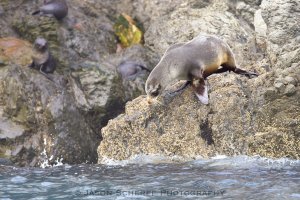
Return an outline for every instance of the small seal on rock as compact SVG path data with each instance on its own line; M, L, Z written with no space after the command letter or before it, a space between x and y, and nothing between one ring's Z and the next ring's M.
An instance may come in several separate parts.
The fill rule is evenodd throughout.
M229 71L246 76L250 78L259 74L246 71L237 67L233 54L229 46L224 41L214 36L204 36L200 35L189 42L176 44L167 49L160 61L152 71L147 80L145 86L145 90L148 96L148 100L158 96L169 85L181 80L186 80L186 83L180 90L184 89L187 85L191 84L198 99L204 104L208 104L208 91L206 78L212 74Z
M28 66L37 70L38 70L49 79L52 81L54 81L48 75L49 73L53 73L55 71L56 67L56 63L53 57L49 51L48 49L48 45L47 41L43 38L37 38L35 41L33 49L32 63Z
M44 5L40 7L37 11L33 12L32 15L37 15L37 14L49 16L53 16L58 20L60 20L67 16L68 12L68 8L67 4L65 0L44 0Z
M117 68L118 73L121 74L122 78L122 79L133 80L141 73L144 71L150 72L150 70L143 65L136 62L130 61L124 61L120 63Z

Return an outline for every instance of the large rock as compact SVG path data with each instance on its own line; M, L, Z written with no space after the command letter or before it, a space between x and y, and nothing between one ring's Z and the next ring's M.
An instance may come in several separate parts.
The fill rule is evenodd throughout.
M261 4L261 14L264 20L267 25L267 51L270 61L274 68L279 68L283 69L291 66L292 63L298 63L300 60L300 36L299 32L300 8L300 2L296 0L279 0L273 1L267 0L263 0Z
M31 62L31 57L33 53L31 43L20 39L10 37L0 39L0 57L1 63L0 74L1 78L0 121L0 155L20 165L28 165L32 166L44 164L42 166L53 164L61 160L68 164L86 162L93 163L97 162L97 155L96 150L101 138L99 130L106 125L108 120L120 114L124 109L125 100L138 96L144 92L145 74L132 81L124 81L116 71L117 65L124 60L134 60L147 66L147 51L141 46L136 46L102 60L101 62L85 61L71 67L71 75L63 76L55 72L52 76L56 83L50 81L37 71L27 67Z
M300 104L298 100L300 96L299 91L299 75L299 66L290 69L289 77L293 77L294 84L290 83L283 84L284 89L280 91L273 86L277 81L273 79L279 74L267 74L255 79L248 80L235 74L215 76L208 79L211 85L209 106L201 105L190 88L182 94L175 96L165 96L163 101L165 105L147 105L146 97L142 96L127 104L125 113L110 121L106 127L102 129L103 140L98 148L99 162L105 161L109 158L118 160L127 159L138 154L158 154L168 156L180 156L185 159L192 159L198 156L207 157L219 154L232 155L245 154L272 157L288 157L298 159L300 154L299 124ZM286 77L282 80L293 80Z
M70 163L97 162L96 148L99 143L100 136L89 123L82 110L75 104L76 100L77 94L69 89L66 78L56 73L51 75L55 82L51 82L39 72L27 67L31 62L32 50L32 45L26 41L14 38L2 38L0 41L0 57L4 62L0 70L0 156L12 161L16 164L23 166L51 165L59 162ZM69 78L71 84L73 79Z
M183 4L185 4L183 0L178 0L174 1L170 0L155 0L151 1L143 0L132 0L132 15L139 21L140 21L145 29L148 29L149 26L158 19L163 16L168 15ZM197 1L198 4L205 4L205 2L202 3L202 0L201 2Z
M19 165L41 166L45 166L61 162L70 164L87 162L92 163L97 163L97 155L96 150L101 138L99 129L106 124L108 120L123 111L124 99L124 95L122 83L113 66L109 66L95 62L83 62L75 69L73 69L71 76L65 77L56 73L49 75L53 78L54 82L50 81L36 70L26 67L31 63L32 49L32 45L26 41L14 38L2 38L0 41L0 57L3 61L0 72L0 155L10 160Z
M78 68L71 73L72 77L71 86L74 93L75 103L86 115L90 124L94 127L94 130L98 132L101 127L106 124L108 120L116 116L124 110L125 98L124 99L125 94L121 82L120 78L115 71L114 66L106 63L98 63L87 61L80 64Z
M44 2L40 1L22 1L18 2L0 1L0 38L0 94L0 159L5 158L18 165L45 166L61 162L70 164L87 162L92 163L97 162L97 155L96 151L101 139L100 129L107 124L108 120L123 112L125 102L144 93L144 84L147 74L143 74L132 81L122 80L116 70L120 62L128 60L139 62L147 66L154 66L152 59L148 54L149 50L140 45L125 50L115 54L117 47L117 41L113 31L113 24L120 13L131 13L133 9L131 1L117 0L114 5L109 1L68 1L69 9L68 16L61 21L45 16L34 16L30 14ZM53 83L36 71L26 67L31 62L32 50L32 42L38 37L43 37L47 39L50 50L57 62L57 71L52 77L58 83Z
M97 158L95 148L98 143L94 140L99 140L100 136L95 134L84 117L74 103L74 98L63 83L59 81L62 77L58 75L53 75L53 77L58 83L51 82L38 72L28 68L23 68L17 65L9 65L0 69L0 73L1 79L0 83L1 99L1 121L0 132L1 154L15 163L22 166L26 165L35 166L46 162L50 164L54 164L59 161L67 163L96 162Z
M298 32L299 28L296 24L299 19L299 2L291 0L287 1L282 0L257 2L244 1L227 3L223 1L210 1L209 6L190 6L194 4L182 4L167 15L162 15L155 20L151 22L145 36L145 45L161 55L172 44L179 42L186 42L201 33L218 35L227 42L235 54L237 62L242 68L256 70L261 75L253 80L230 73L209 76L210 92L209 90L210 101L209 105L203 105L198 101L190 88L186 90L181 94L171 96L166 93L160 99L163 104L148 104L144 95L126 104L125 113L110 121L106 127L102 129L103 140L98 149L99 163L103 163L109 159L119 160L128 159L139 154L158 154L171 157L176 156L185 159L192 159L196 157L208 157L219 154L231 155L245 154L272 157L286 157L300 159L300 113L299 90L300 72ZM235 15L243 11L244 8L249 11L240 17Z

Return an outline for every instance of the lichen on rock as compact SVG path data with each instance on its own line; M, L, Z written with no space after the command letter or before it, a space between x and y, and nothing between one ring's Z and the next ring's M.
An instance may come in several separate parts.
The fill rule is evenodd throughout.
M120 41L120 42L124 48L131 46L135 44L139 44L142 43L142 39L143 35L142 31L139 29L133 19L128 15L124 13L122 13L118 18L115 24L114 25L114 29L115 33L118 37Z
M0 59L4 62L8 62L16 64L23 66L25 66L29 65L32 61L32 54L33 56L32 45L27 41L16 38L10 37L8 38L0 38Z

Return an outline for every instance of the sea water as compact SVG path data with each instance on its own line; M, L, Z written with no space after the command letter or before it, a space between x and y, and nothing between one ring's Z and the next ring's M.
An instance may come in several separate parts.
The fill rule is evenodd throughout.
M153 200L176 199L276 199L280 200L285 199L300 199L300 160L279 159L275 160L258 157L236 156L238 157L219 157L211 159L200 159L182 163L163 163L147 162L116 163L108 165L65 165L53 167L41 168L21 168L9 166L0 166L0 200L22 200L67 199L114 199L118 200L125 199L149 199Z

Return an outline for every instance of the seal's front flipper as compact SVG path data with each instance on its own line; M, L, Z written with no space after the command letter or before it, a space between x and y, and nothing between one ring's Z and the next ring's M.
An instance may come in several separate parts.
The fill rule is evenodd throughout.
M203 79L194 79L192 84L194 91L196 95L200 101L200 102L204 104L208 104L208 89L206 81Z
M187 88L187 86L191 84L191 81L187 81L177 89L176 90L169 93L170 94L172 94L180 92L185 89Z

